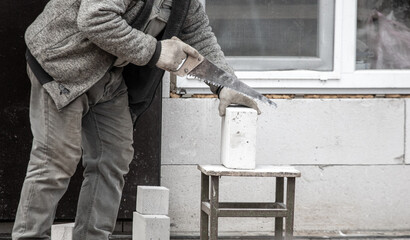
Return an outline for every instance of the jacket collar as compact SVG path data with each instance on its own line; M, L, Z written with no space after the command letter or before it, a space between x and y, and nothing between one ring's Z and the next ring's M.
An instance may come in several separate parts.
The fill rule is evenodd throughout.
M168 39L174 36L178 36L182 28L185 21L190 4L191 0L172 0L172 6L171 13L166 26L164 32L162 39ZM140 11L137 16L131 24L133 28L140 29L144 26L145 21L147 21L152 10L154 0L145 0L145 3L143 7Z

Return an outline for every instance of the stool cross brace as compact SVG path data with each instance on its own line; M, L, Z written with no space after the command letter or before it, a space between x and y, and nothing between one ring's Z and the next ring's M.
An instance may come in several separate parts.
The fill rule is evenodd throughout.
M285 240L291 240L293 237L294 213L295 187L295 178L300 176L300 172L292 168L286 168L284 172L283 167L277 167L269 166L262 169L250 170L237 170L227 169L219 165L199 165L198 168L201 172L201 189L200 240L217 240L218 232L218 217L275 217L275 240L283 240L283 220L285 217ZM219 178L222 176L274 177L276 177L276 183L275 202L219 202ZM285 178L287 178L286 185L286 205L284 199Z

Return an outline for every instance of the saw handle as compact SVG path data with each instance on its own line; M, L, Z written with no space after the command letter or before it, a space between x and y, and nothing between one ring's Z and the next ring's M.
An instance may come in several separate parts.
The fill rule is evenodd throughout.
M187 57L177 71L173 72L172 73L180 77L184 77L185 76L201 63L204 59L204 57L203 56L199 54L200 55L196 58L193 57L189 55L187 55Z
M176 71L172 72L174 74L181 77L184 77L196 67L204 60L204 57L200 54L198 52L198 56L197 58L191 57L193 56L188 55ZM170 39L183 42L182 40L175 36L174 36Z

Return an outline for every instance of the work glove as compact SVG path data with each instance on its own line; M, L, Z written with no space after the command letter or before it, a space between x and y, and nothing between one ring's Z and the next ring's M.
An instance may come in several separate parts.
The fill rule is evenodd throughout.
M157 67L170 72L174 72L177 71L179 66L180 66L184 59L186 59L188 55L196 58L200 56L197 50L180 40L176 37L172 37L171 39L163 40L161 42L161 51L160 56L156 64Z
M254 109L257 111L258 115L262 113L261 112L258 107L257 103L252 99L233 90L228 88L222 88L219 94L220 103L219 104L219 113L220 117L225 116L226 110L227 107L231 104L237 104L246 106Z

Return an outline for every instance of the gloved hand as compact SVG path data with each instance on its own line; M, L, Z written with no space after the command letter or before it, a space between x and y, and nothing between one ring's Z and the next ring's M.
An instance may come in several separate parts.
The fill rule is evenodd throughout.
M219 104L219 113L220 117L225 116L226 110L227 107L231 104L238 104L246 106L252 108L256 110L258 114L262 114L258 107L257 103L252 99L237 92L231 89L227 88L222 88L219 94L220 103Z
M197 58L199 55L198 51L192 47L186 44L174 36L170 39L161 41L161 51L160 56L156 64L157 67L167 71L173 72L178 70L178 66L182 63L183 60L187 58L187 55Z

